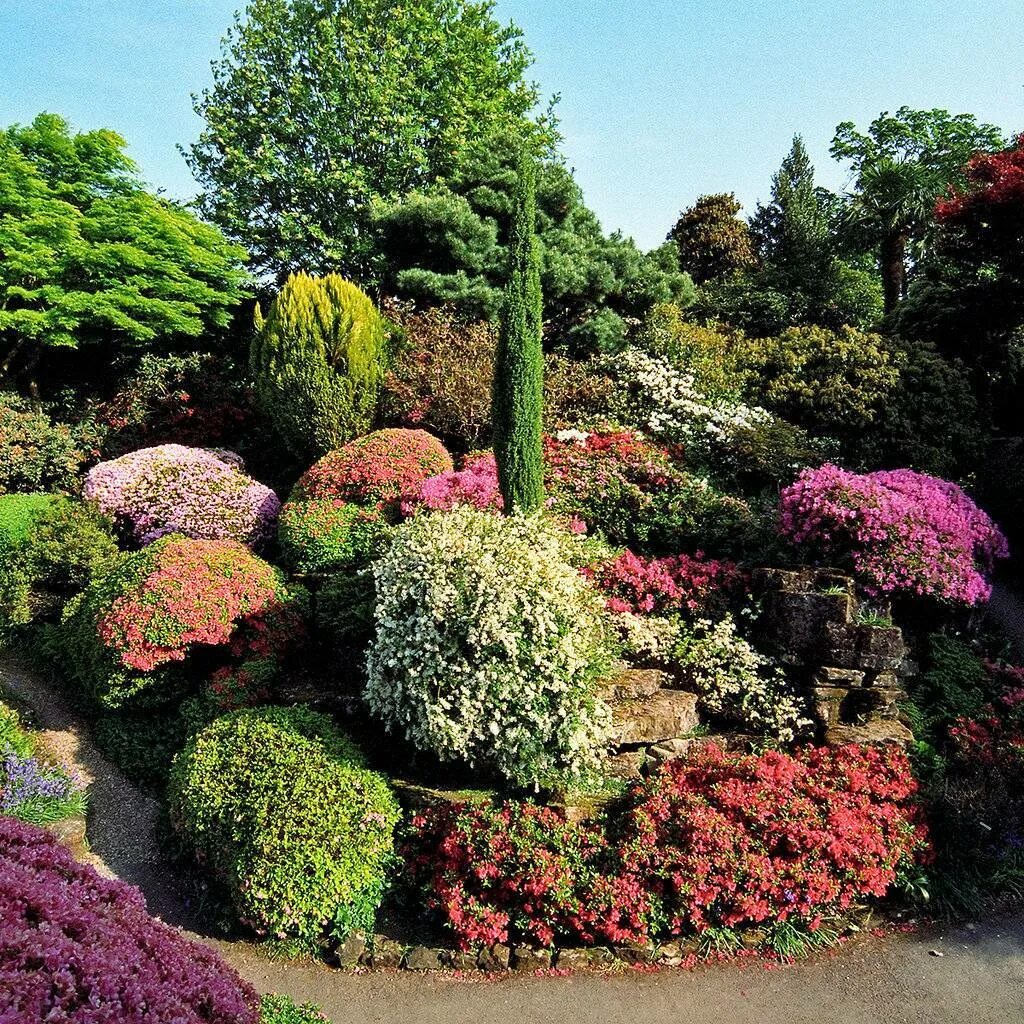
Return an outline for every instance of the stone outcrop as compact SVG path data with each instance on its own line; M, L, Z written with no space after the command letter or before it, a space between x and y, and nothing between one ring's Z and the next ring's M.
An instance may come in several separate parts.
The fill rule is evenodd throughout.
M898 705L906 696L901 677L907 666L907 651L901 629L884 621L884 616L863 617L852 579L832 570L801 569L797 570L763 569L754 574L754 587L762 603L759 641L805 683L821 740L827 744L896 742L904 746L913 739Z

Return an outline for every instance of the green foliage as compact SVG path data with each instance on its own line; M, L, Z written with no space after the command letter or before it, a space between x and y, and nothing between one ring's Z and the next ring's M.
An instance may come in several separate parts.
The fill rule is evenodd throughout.
M726 278L740 271L756 266L757 262L747 224L737 216L741 207L732 193L700 196L693 206L683 211L668 236L678 249L679 266L699 285L712 280Z
M542 444L543 388L542 318L543 314L538 245L535 233L536 211L536 170L532 159L525 150L521 161L512 235L510 241L510 257L495 369L493 410L495 455L500 486L507 513L536 511L542 505L544 493L544 474Z
M386 324L367 295L355 285L334 274L318 279L301 272L291 276L275 299L264 322L258 322L249 357L259 407L295 457L318 456L339 447L372 426L389 357L389 339Z
M286 995L262 995L260 1007L260 1024L331 1024L320 1011L320 1007L310 1002L299 1005Z
M958 361L945 359L928 343L902 340L897 338L891 344L900 368L900 383L897 391L879 407L875 418L849 445L850 454L867 469L908 467L946 479L965 479L986 466L984 454L989 427L971 385L970 372ZM1003 480L1009 479L1002 471L996 470Z
M24 726L19 715L15 709L0 700L0 754L7 753L13 753L22 758L31 757L35 752L36 744L34 739Z
M293 571L304 573L327 573L365 565L382 546L388 533L388 523L379 509L334 500L322 499L287 503L281 511L278 537L283 563Z
M518 142L510 135L469 156L450 178L384 207L378 215L385 265L383 288L423 305L450 304L464 319L496 319L501 309L517 184ZM606 237L566 164L552 155L537 164L537 228L546 331L552 342L580 354L621 348L631 320L642 318L654 303L671 301L686 305L695 297L692 282L680 270L671 244L644 255L629 238L616 233Z
M915 736L921 742L936 744L944 740L950 726L960 717L976 717L990 698L992 687L983 663L975 649L961 638L942 633L934 633L927 638L924 671L910 681L909 692L912 704L911 711Z
M90 728L97 745L107 759L118 766L134 783L152 792L163 794L174 758L184 747L189 731L177 707L135 714L122 712L101 714L91 722Z
M834 331L819 327L794 327L773 338L749 341L742 349L741 362L746 372L750 397L759 404L817 434L837 436L854 436L874 419L883 403L896 400L896 390L900 380L899 361L879 335L866 334L849 327Z
M94 576L100 574L116 560L118 553L112 524L92 507L75 500L49 495L9 495L0 497L0 637L13 627L56 620L64 604L83 590Z
M257 268L281 280L299 269L322 275L336 271L368 285L376 270L373 208L453 172L469 152L509 133L551 138L552 128L544 118L539 125L528 120L539 95L523 78L533 60L517 28L496 22L492 3L469 0L423 0L397 5L381 0L254 0L237 19L213 68L213 86L196 99L194 106L207 125L185 158L206 192L202 210L250 250Z
M362 570L357 572L337 573L329 576L318 593L315 609L315 620L317 628L333 651L337 652L336 665L362 666L368 648L374 637L376 596L372 571Z
M352 928L372 929L375 913L386 889L400 809L382 776L364 768L361 754L329 718L301 706L289 708L264 707L223 715L191 739L174 765L169 790L170 816L175 829L227 889L240 919L262 935L316 942L329 929L340 938Z
M198 337L226 326L242 293L244 251L226 242L221 233L177 205L145 191L118 135L105 129L76 135L61 117L41 113L29 127L15 126L0 132L0 251L0 376L31 376L44 349L93 346L102 360L118 350L168 345L177 339Z
M870 124L865 135L851 121L838 125L830 152L834 158L850 162L854 176L854 190L849 196L844 216L848 233L878 248L886 312L894 310L907 291L907 260L915 246L917 258L933 222L936 200L966 184L964 168L974 153L998 150L1005 144L1000 130L993 125L979 124L972 114L952 115L941 109L917 110L902 106L894 115L884 112Z
M13 392L0 391L0 494L19 491L56 490L73 490L86 458L82 441L74 429L64 424L53 422L44 411Z

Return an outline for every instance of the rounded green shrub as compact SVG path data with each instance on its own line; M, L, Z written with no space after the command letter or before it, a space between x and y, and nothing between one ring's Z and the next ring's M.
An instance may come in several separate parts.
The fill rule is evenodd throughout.
M337 500L322 499L309 501L289 502L283 507L279 522L278 538L283 562L294 571L304 573L327 573L365 564L381 546L387 534L388 526L381 511L373 507L365 507Z
M3 391L0 395L0 493L50 490L69 491L73 489L86 456L80 439L69 425L52 421L47 414L16 393Z
M608 712L596 693L596 684L610 666L611 653L602 600L572 564L568 553L575 540L536 517L503 517L460 505L448 513L415 517L397 528L387 552L374 563L376 595L375 636L368 655L365 696L372 712L393 732L402 733L415 747L447 760L488 768L520 786L573 784L585 779L599 764Z
M394 831L401 813L385 778L365 768L359 751L330 719L303 706L247 709L221 716L191 739L173 766L169 790L171 820L177 833L225 886L240 920L259 934L316 941L328 930L341 937L352 928L370 929L387 885L394 849Z
M83 590L94 576L99 574L115 561L119 554L110 521L85 503L55 495L0 495L0 637L18 627L56 619L65 603Z
M302 273L292 274L270 307L265 322L258 316L249 364L256 384L257 403L291 453L298 457L321 456L371 428L388 365L390 341L387 325L369 297L359 287L334 274L319 278Z

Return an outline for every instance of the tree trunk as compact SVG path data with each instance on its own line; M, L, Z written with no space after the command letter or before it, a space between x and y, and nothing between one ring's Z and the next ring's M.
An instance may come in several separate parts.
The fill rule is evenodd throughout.
M905 232L896 232L885 236L882 240L880 258L883 281L884 309L886 314L893 312L905 294L906 278L906 258L905 254L907 238Z

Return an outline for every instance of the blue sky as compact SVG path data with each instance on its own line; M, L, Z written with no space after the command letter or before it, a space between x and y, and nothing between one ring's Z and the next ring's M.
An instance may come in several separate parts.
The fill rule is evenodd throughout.
M680 209L704 192L735 191L749 210L763 197L794 132L803 133L823 183L841 188L846 174L826 155L834 126L845 119L865 126L879 111L905 105L971 112L1010 131L1024 130L1024 20L1021 0L705 0L497 0L498 16L519 23L537 59L533 74L545 94L559 93L566 156L606 229L620 228L647 247L659 244ZM81 128L110 126L124 134L148 181L181 199L196 189L174 144L193 140L200 128L188 95L206 85L220 38L242 0L0 0L0 124L26 121L43 108L64 114Z

